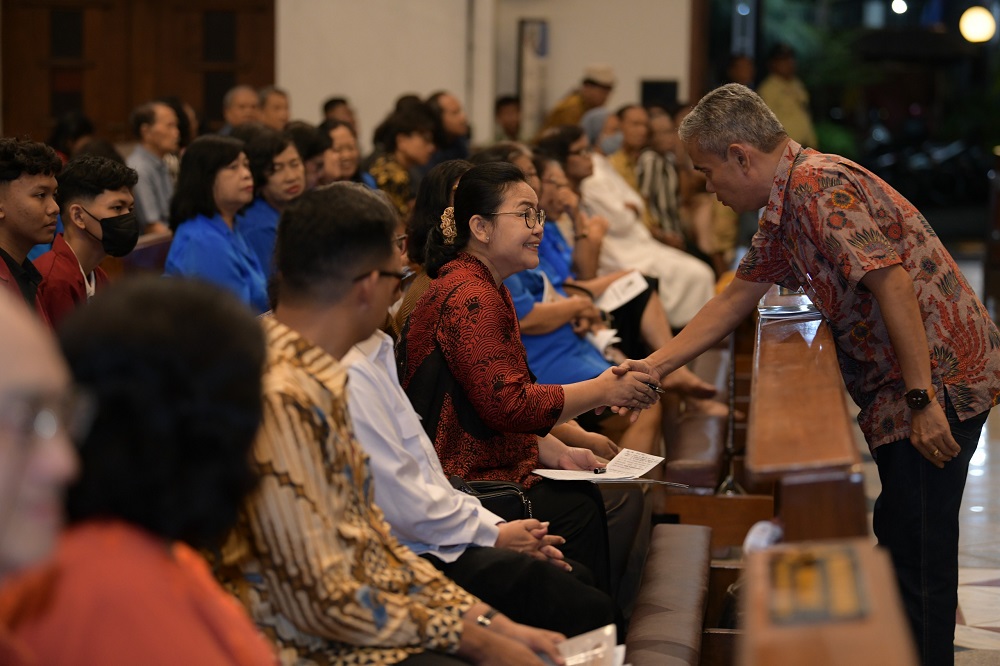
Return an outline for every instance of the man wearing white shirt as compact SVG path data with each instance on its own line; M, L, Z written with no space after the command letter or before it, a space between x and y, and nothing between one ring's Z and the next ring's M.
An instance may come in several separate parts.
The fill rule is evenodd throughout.
M579 564L573 574L562 570L568 566L555 546L564 539L546 533L547 525L533 519L508 522L484 508L478 499L452 487L444 474L435 451L398 380L391 337L378 330L370 338L351 349L342 359L348 367L348 405L357 438L367 453L375 483L375 499L399 541L424 558L464 588L517 621L574 635L614 621L613 603L606 594L583 582Z
M546 134L538 143L539 150L560 161L571 186L581 197L581 204L589 213L608 219L608 229L602 241L598 264L598 274L602 275L624 269L635 269L646 275L660 279L658 293L671 325L678 328L683 327L705 303L713 297L715 280L713 271L707 264L682 251L655 241L649 229L644 223L645 204L641 195L630 187L603 156L592 154L588 139L578 126L563 126Z

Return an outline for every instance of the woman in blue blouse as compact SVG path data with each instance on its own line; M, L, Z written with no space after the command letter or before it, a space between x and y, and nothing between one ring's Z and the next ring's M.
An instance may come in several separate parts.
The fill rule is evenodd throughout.
M174 196L171 203L170 222L174 237L165 264L165 275L198 278L217 284L233 292L245 303L257 312L268 310L266 279L258 259L242 237L235 232L239 211L252 201L254 192L252 178L242 140L209 134L193 141L183 155Z

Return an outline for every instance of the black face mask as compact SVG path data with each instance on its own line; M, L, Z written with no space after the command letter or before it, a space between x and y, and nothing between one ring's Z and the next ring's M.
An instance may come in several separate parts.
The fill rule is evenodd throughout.
M104 251L109 255L115 257L121 257L130 253L136 246L139 236L138 224L134 213L130 212L117 216L102 218L98 218L84 208L82 209L102 226L102 238L98 239L95 235L86 230L93 238L101 241Z

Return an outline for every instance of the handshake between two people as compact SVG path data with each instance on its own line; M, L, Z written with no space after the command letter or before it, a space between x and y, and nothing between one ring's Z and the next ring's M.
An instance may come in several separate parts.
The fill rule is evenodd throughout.
M613 366L601 374L597 379L603 382L605 387L605 404L616 414L629 416L630 422L635 422L640 412L656 404L664 391L660 386L660 378L658 373L647 361L630 359L617 366ZM600 415L604 407L600 407L595 410Z

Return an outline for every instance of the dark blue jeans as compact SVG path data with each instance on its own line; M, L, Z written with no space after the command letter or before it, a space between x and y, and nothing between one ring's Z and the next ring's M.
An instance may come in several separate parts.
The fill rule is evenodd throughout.
M962 452L940 470L922 456L907 439L877 447L875 453L882 489L874 508L874 531L880 545L890 552L904 606L915 638L918 653L924 666L951 666L954 662L954 637L957 607L959 523L958 518L970 460L977 447L982 428L989 411L960 422L946 395L946 413L953 435Z

